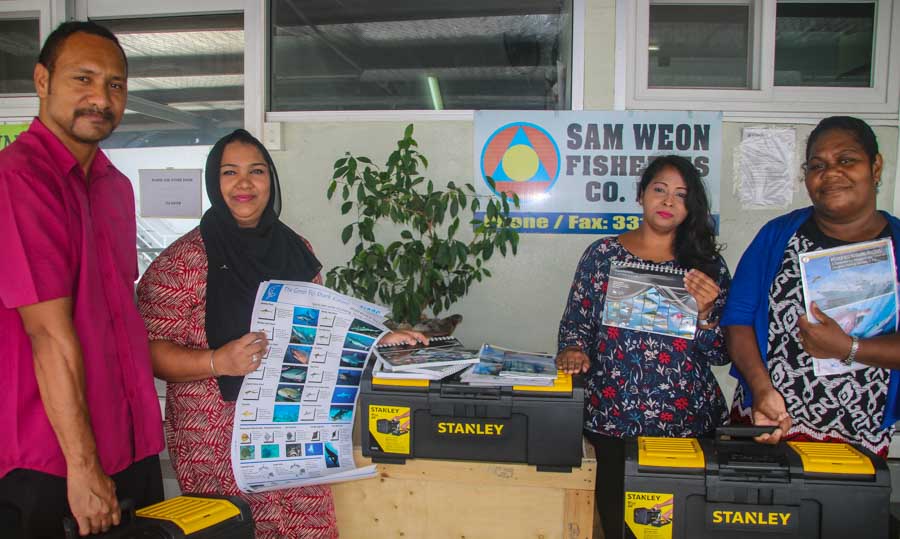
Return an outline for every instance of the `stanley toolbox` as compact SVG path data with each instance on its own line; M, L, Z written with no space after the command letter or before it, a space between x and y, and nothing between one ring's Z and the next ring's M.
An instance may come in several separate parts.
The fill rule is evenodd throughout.
M407 458L428 458L526 463L537 466L538 471L568 471L581 465L584 386L580 376L560 375L553 386L476 387L460 382L454 377L440 381L387 379L373 378L371 364L364 372L360 384L359 408L362 425L362 452L375 462L404 463Z
M209 495L183 495L134 511L133 504L122 502L122 523L103 534L89 536L106 539L175 539L179 538L200 539L252 539L256 533L249 506L240 497L233 497ZM76 522L68 517L64 523L67 538L79 538Z
M845 443L784 442L774 446L759 444L749 439L709 440L639 437L626 447L624 537L692 539L732 538L886 538L889 532L890 476L885 462L867 450ZM741 428L730 428L731 434L739 434Z

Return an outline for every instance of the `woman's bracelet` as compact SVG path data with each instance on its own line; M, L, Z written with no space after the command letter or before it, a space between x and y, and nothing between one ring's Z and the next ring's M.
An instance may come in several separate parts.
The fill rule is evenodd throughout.
M214 363L214 359L215 349L211 349L210 359L209 363L211 374L212 372L212 377L216 378L219 376L216 371L215 368Z

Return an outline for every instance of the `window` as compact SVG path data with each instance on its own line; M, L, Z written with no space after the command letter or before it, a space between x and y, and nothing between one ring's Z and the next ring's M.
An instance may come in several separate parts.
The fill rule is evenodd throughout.
M33 71L40 49L40 31L39 18L14 14L0 15L0 94L34 94Z
M199 145L210 145L224 135L244 125L244 45L243 14L227 14L104 20L98 21L116 34L129 60L128 108L121 124L102 145L105 149L118 148Z
M874 2L858 3L806 3L778 2L776 15L775 72L774 85L780 86L845 87L870 87L872 83L872 71L875 6Z
M648 86L654 88L749 88L752 81L751 70L752 62L750 5L718 6L704 6L697 9L687 9L683 6L650 4L649 13L648 78Z
M558 110L571 108L571 84L572 0L431 0L422 3L405 0L346 0L338 3L330 0L272 0L270 19L269 111L508 109Z
M888 68L900 61L900 6L889 0L816 1L803 0L617 0L617 10L622 10L630 32L622 32L618 38L624 53L617 56L617 72L626 79L617 103L633 109L723 110L731 117L786 119L817 116L828 112L851 113L872 119L897 119L900 72Z

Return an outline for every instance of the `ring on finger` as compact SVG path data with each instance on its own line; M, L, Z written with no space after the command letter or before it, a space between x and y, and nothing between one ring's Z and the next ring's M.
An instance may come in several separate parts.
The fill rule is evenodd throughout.
M254 353L251 357L251 363L255 363L259 360L258 355Z

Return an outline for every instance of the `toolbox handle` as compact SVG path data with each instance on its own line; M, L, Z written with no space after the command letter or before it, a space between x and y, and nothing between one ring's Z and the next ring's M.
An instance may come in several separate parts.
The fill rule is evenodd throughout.
M717 439L722 439L726 437L734 439L735 438L741 439L754 438L763 434L772 434L777 427L773 426L740 425L725 426L717 427L715 433Z
M133 500L129 498L128 499L120 500L119 504L121 513L121 517L119 526L125 526L135 520L135 504ZM66 539L78 539L80 536L77 522L73 516L67 516L63 518L63 525ZM96 537L103 534L92 535L88 537ZM110 529L112 532L116 527Z
M440 396L446 398L463 398L493 400L498 400L502 397L501 387L474 387L467 384L455 384L449 383L447 384L442 384L440 388Z

